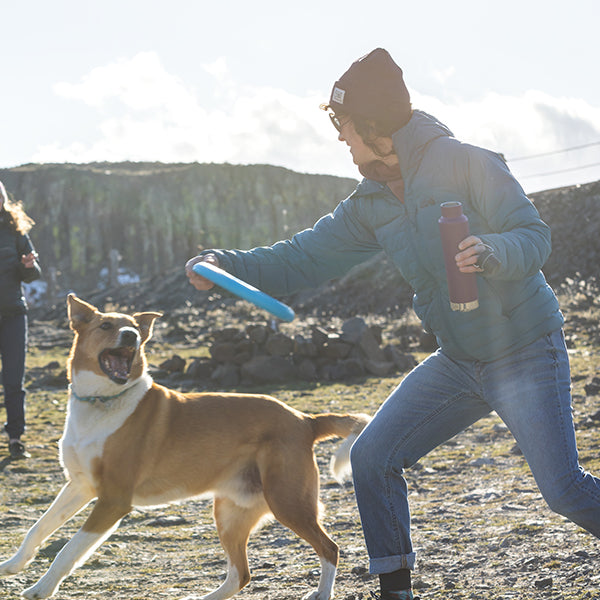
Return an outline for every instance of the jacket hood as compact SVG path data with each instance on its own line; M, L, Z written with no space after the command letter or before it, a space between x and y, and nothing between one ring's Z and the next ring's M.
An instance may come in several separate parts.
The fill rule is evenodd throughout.
M450 129L434 117L420 110L414 110L410 121L403 127L393 134L392 139L395 151L398 157L403 177L406 181L417 170L427 146L432 140L442 137L454 137Z
M355 193L361 195L368 195L372 194L379 193L386 188L385 184L376 181L368 178L365 178L360 181L355 190Z

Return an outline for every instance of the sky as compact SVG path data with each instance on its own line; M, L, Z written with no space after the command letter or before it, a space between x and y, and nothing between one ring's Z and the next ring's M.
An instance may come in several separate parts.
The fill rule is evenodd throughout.
M319 104L328 100L333 83L357 59L376 47L385 47L402 68L414 108L425 110L444 122L460 140L501 152L527 193L600 180L600 80L598 76L600 4L597 0L504 0L500 3L483 0L339 0L287 2L283 0L51 0L5 1L0 15L0 66L3 85L0 94L0 168L30 163L83 163L97 161L152 161L279 165L300 172L361 178L350 156Z

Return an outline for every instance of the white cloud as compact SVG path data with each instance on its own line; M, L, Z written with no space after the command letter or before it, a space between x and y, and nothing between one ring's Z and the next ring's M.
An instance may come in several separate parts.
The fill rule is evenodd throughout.
M442 69L434 69L432 73L433 78L439 85L443 85L447 83L454 75L456 71L455 67L451 66Z
M279 89L237 86L231 79L224 58L202 68L213 78L213 87L199 95L165 70L156 53L141 53L132 58L94 69L78 83L59 83L54 88L58 95L73 100L81 100L97 112L99 134L97 139L87 144L80 141L65 145L56 143L40 147L34 158L37 162L76 162L129 160L175 162L206 162L265 163L284 166L300 171L315 172L340 172L348 161L325 114L317 108L323 96L298 97Z
M155 53L148 52L91 70L79 83L58 83L55 92L65 98L82 101L90 107L98 123L97 138L88 142L79 139L67 144L56 143L40 147L33 161L42 162L133 161L263 163L284 166L300 172L328 173L359 178L345 145L339 143L326 115L317 108L327 93L319 91L300 97L280 89L238 85L231 77L224 58L202 66L211 83L210 89L196 90L166 70ZM459 139L501 152L509 158L540 153L600 139L600 108L575 99L552 97L532 90L520 97L491 94L472 101L442 100L411 91L413 106L429 111L448 125ZM582 163L585 158L582 153L549 158L540 164L515 163L513 170L517 175L527 175L531 168L543 171ZM525 187L543 189L550 180L530 179Z
M229 77L228 78L229 73L225 57L220 57L212 63L202 65L205 71L210 74L219 81L224 82L228 81Z
M448 125L458 139L503 153L509 161L509 165L526 189L539 190L558 185L558 177L545 176L532 177L539 173L548 173L600 162L600 146L513 162L509 159L542 154L573 147L600 140L600 107L595 107L580 99L563 97L557 98L538 91L529 91L520 97L495 94L489 94L475 101L448 103L429 96L412 95L414 104L433 114ZM572 171L572 175L561 174L560 179L575 183L600 178L599 167L594 170Z
M117 100L129 109L139 111L160 109L174 111L178 109L190 110L189 93L182 81L165 70L156 54L152 52L141 52L129 60L123 59L108 65L95 68L78 83L59 82L54 87L54 91L60 96L72 99L78 99L95 108L104 108L112 101Z

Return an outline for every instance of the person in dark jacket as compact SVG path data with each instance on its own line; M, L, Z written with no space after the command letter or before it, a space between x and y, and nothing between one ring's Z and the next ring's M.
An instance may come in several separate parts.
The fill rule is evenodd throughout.
M209 261L268 293L285 295L347 273L350 268L384 251L414 289L413 306L425 329L435 335L440 348L409 373L383 404L352 447L351 454L355 491L372 571L380 577L380 600L413 600L411 576L416 556L411 542L407 484L402 473L424 455L494 410L513 433L544 498L551 508L600 538L600 480L580 468L571 409L570 370L562 329L564 320L555 295L540 271L551 251L550 231L499 154L455 140L448 127L421 110L413 110L401 70L386 50L379 48L353 63L334 85L326 110L364 178L349 197L312 227L271 246L247 250L209 250L186 262L186 275L197 289L211 289L212 283L192 272L197 261ZM477 274L478 306L466 312L451 305L438 221L444 202L460 202L470 225L470 235L461 241L454 259L459 272Z
M34 222L25 212L20 203L11 202L3 184L0 181L0 354L2 362L2 379L7 419L4 428L9 440L9 450L11 458L27 458L29 455L21 439L25 429L25 400L24 377L27 340L27 306L22 287L23 282L28 283L41 277L41 272L36 253L28 234Z

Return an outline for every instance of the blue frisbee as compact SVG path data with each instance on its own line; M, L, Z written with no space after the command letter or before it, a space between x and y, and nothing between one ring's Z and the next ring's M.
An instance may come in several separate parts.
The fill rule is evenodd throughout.
M195 273L211 281L215 284L269 312L280 319L289 322L295 318L295 313L290 307L238 278L208 262L198 262L191 268Z

